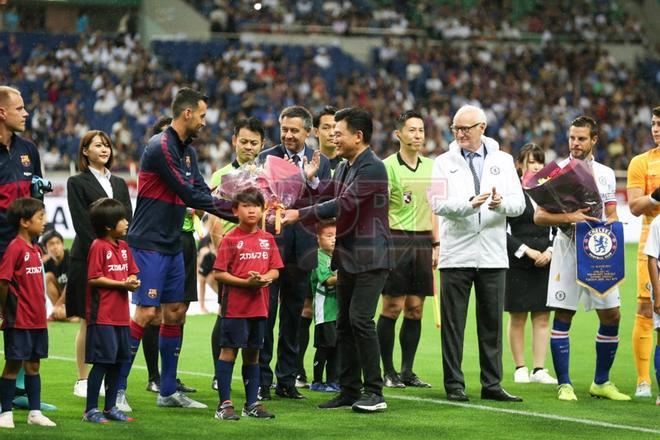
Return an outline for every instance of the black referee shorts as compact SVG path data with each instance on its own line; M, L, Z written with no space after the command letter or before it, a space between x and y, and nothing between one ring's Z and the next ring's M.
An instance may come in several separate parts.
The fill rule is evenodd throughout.
M432 235L430 231L419 232L395 230L391 230L395 266L389 274L383 290L383 294L391 296L415 295L420 296L433 296Z

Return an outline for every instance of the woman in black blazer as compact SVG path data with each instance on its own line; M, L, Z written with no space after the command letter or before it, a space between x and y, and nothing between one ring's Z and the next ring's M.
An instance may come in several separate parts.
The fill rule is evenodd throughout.
M126 182L119 177L110 174L109 170L113 161L112 143L108 135L102 131L91 130L81 140L76 163L79 173L67 180L67 194L68 204L76 234L71 250L71 259L68 272L68 280L66 296L66 309L68 317L80 317L81 325L76 337L76 358L78 373L78 379L74 387L74 394L80 397L86 397L87 369L85 362L86 321L85 305L87 282L87 255L92 242L96 237L90 221L88 209L93 202L101 198L110 197L119 201L126 207L126 218L130 221L132 214L131 202Z
M525 193L526 206L522 216L508 219L509 231L507 235L507 248L510 267L506 275L505 309L509 314L509 340L515 366L514 381L519 383L536 382L548 384L557 384L556 379L552 378L544 367L548 343L550 310L546 305L546 301L550 262L552 255L551 228L536 226L533 221L535 206L531 198ZM521 175L538 172L545 166L544 150L538 145L531 143L523 146L517 158L517 167ZM528 313L531 314L532 332L533 370L529 371L525 365L524 352L524 334Z

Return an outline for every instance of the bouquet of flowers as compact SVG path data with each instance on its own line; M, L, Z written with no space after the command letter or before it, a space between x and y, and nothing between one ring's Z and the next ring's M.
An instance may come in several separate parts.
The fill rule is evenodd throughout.
M536 174L528 173L523 177L522 186L529 196L540 206L550 213L569 213L584 208L589 208L587 215L597 218L602 218L602 202L598 188L594 178L592 170L588 163L582 160L571 159L566 166L560 167L557 163L553 162L547 165Z
M291 207L301 195L304 189L305 183L302 173L298 166L284 159L274 156L268 156L263 166L252 163L246 164L234 171L223 176L220 184L213 194L222 198L231 199L239 192L252 187L259 188L263 194L266 201L266 210L262 219L262 228L265 228L266 218L274 213L275 221L275 233L279 234L281 230L281 218L282 210Z

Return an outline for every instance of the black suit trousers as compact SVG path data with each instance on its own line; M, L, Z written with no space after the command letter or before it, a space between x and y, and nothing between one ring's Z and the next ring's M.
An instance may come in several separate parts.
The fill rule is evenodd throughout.
M269 290L270 296L269 313L264 343L259 355L260 371L260 387L269 387L273 382L273 372L269 364L273 358L274 340L274 329L278 314L279 305L279 327L277 349L277 361L275 370L278 386L288 387L294 386L297 370L297 358L299 350L299 331L301 314L305 298L310 290L310 272L303 270L296 265L288 264L280 272L278 280L271 284Z
M382 395L383 380L381 374L379 345L374 320L377 305L389 271L382 269L352 274L339 269L336 288L338 305L337 326L337 342L339 357L339 381L342 394L354 398L359 397L361 388L368 392Z
M463 356L464 336L470 292L474 283L476 298L476 316L482 389L499 390L502 376L502 340L503 326L502 322L506 269L449 268L451 269L441 269L441 312L442 330L441 335L443 363L444 386L447 392L465 389L465 382L461 367Z

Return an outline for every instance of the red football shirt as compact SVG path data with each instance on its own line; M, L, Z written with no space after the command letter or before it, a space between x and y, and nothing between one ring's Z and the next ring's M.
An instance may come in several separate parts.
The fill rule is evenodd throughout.
M237 227L230 232L222 239L213 268L217 270L224 271L241 278L248 279L250 270L263 274L272 269L281 269L283 265L279 251L272 235L266 231L258 230L253 233L248 233ZM223 285L221 302L222 316L232 318L267 317L269 308L269 288L242 288L233 286Z
M3 318L2 328L33 329L42 329L47 328L46 312L45 277L40 249L37 245L29 244L19 237L15 237L10 243L0 263L0 279L9 281L7 300L3 307Z
M121 239L114 244L104 238L98 238L93 241L88 254L88 280L104 277L112 280L123 281L130 275L134 275L139 273L127 243ZM111 289L92 286L88 284L87 288L86 313L88 324L98 324L120 326L130 326L128 291L124 289Z

